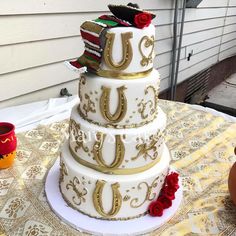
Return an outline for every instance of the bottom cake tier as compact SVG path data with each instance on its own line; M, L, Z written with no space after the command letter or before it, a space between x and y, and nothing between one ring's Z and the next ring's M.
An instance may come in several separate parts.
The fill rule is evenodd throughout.
M164 145L164 150L159 163L148 170L137 174L129 175L111 175L102 173L84 166L75 161L69 150L69 144L67 141L62 148L60 166L61 164L59 184L61 193L64 199L68 204L71 207L91 217L109 220L127 220L145 215L149 206L150 202L157 198L164 182L165 178L168 173L169 169L170 155L167 147Z

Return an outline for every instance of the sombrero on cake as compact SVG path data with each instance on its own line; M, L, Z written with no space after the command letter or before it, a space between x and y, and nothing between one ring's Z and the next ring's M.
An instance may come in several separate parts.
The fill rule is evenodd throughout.
M91 21L86 21L82 24L80 29L82 38L84 42L85 46L85 50L83 54L77 60L73 61L65 61L66 65L71 69L77 72L82 73L86 72L87 70L100 76L100 65L102 60L105 44L103 35L106 34L107 30L111 28L118 27L134 27L140 29L142 29L149 26L153 18L155 18L155 14L143 10L139 8L137 4L128 3L130 4L126 5L117 5L109 4L108 7L113 15L103 15L96 19Z

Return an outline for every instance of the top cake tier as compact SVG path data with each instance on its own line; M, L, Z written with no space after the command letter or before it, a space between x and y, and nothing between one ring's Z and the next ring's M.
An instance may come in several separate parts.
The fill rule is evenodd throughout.
M155 28L153 25L149 25L149 26L143 29L139 29L131 27L121 27L109 29L106 33L105 38L105 45L101 64L97 74L104 77L116 78L125 79L145 77L149 73L150 73L153 67L154 51L154 46Z
M142 10L127 6L118 6L110 5L109 8L114 15L104 15L94 20L84 22L81 26L81 34L85 47L84 53L76 61L72 61L68 63L70 67L82 73L88 70L88 71L103 77L119 79L132 79L145 77L153 70L153 60L155 55L154 51L155 31L155 27L151 24L151 20L155 17L153 14L146 12Z

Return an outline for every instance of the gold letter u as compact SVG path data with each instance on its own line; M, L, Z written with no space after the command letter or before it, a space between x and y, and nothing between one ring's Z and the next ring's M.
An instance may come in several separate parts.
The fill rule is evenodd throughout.
M100 166L105 167L109 170L116 168L120 166L124 159L125 149L125 147L120 136L121 135L116 135L115 138L115 143L116 141L115 147L116 145L115 154L115 158L111 165L107 165L104 160L103 158L102 151L103 146L105 137L106 137L106 134L100 133L101 132L97 133L97 139L98 139L95 143L93 147L93 151L94 157L96 161Z
M104 54L103 52L105 62L109 68L113 69L114 70L122 70L126 69L129 65L132 59L133 55L132 46L130 40L133 36L132 32L123 33L121 34L122 42L122 46L123 56L121 61L117 64L115 63L113 59L112 52L114 42L115 34L113 33L109 33L109 31L106 35L107 41L106 39L106 44L104 50Z
M111 185L112 190L113 194L113 198L112 207L111 209L107 214L104 210L102 202L102 194L104 186L107 183L103 180L98 180L96 183L96 187L93 194L93 200L94 206L97 212L104 217L111 217L116 215L119 211L121 207L122 201L122 197L119 191L119 187L120 187L119 183L115 183Z
M127 110L127 100L125 96L124 91L127 88L124 86L117 88L118 94L118 106L115 113L113 114L110 113L110 96L111 88L106 87L102 86L102 90L103 90L100 100L100 110L103 117L108 121L112 123L116 123L122 120L126 114Z

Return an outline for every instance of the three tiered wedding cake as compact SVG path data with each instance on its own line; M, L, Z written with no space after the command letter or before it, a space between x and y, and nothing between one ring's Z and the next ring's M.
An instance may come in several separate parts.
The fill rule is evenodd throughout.
M151 202L157 199L164 184L169 171L170 155L164 141L164 132L166 125L166 116L158 105L158 95L160 79L158 71L153 68L155 33L155 28L150 22L155 16L138 8L134 4L126 6L108 5L113 15L104 15L95 20L84 22L81 27L81 33L85 46L84 54L75 61L68 62L72 68L81 72L85 72L87 67L89 72L81 74L79 85L79 94L80 102L72 111L69 132L70 136L68 141L64 144L61 154L59 183L62 196L68 205L82 213L95 218L111 220L127 220L145 215Z

